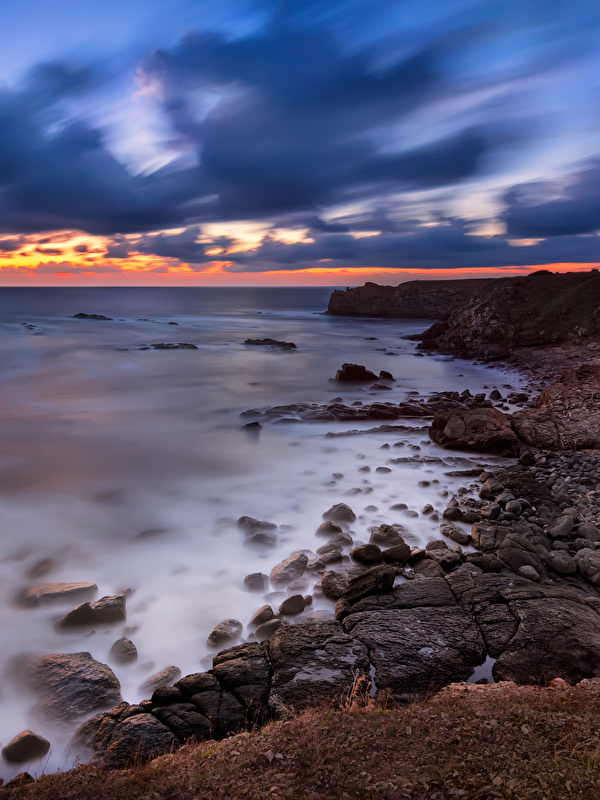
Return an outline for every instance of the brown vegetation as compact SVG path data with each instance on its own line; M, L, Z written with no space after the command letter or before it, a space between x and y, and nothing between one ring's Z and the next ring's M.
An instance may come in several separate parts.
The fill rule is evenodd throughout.
M346 799L373 797L383 800L448 800L452 798L522 800L598 800L600 792L600 680L590 680L571 688L560 681L548 688L518 686L508 683L485 686L456 684L427 700L392 708L371 702L365 681L358 681L353 693L343 701L341 709L312 709L255 731L220 741L193 745L130 770L107 772L86 765L64 774L49 775L26 787L0 792L1 800L147 800L235 798L286 800Z

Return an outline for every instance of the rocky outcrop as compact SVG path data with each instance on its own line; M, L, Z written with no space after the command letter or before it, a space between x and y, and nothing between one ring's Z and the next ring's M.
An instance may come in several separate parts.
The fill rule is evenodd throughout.
M364 286L334 291L329 300L328 313L333 315L423 319L445 319L453 309L467 301L483 286L490 282L487 278L473 280L439 281L410 281L394 286L381 286L367 281Z
M472 449L485 452L491 452L516 451L520 443L518 437L512 428L510 417L495 408L474 408L476 409L441 411L435 414L430 431L430 437L436 443L446 447Z

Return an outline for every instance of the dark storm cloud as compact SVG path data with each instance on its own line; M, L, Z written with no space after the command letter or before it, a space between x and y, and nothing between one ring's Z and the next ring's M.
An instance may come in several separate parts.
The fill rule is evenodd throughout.
M600 160L572 176L566 186L559 188L559 197L551 197L557 194L556 185L549 183L515 186L505 197L508 206L505 215L508 236L523 238L540 238L591 233L600 230Z

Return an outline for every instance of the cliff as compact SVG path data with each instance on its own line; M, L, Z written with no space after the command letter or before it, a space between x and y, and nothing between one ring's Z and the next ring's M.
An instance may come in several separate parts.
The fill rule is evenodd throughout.
M368 282L364 286L342 290L335 290L331 296L328 307L328 314L344 316L368 316L393 318L432 319L446 319L452 310L471 299L479 290L490 283L490 278L465 280L411 281L395 286L383 286Z

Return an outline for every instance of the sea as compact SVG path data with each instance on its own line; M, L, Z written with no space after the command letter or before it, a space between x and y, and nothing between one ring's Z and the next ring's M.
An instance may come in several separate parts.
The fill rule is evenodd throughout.
M0 293L0 746L25 728L47 737L53 746L45 760L15 767L0 759L0 777L7 779L26 768L34 775L68 768L74 763L69 743L77 724L65 727L38 715L35 692L24 687L14 671L22 656L83 652L112 667L121 684L123 698L133 703L148 695L139 688L150 675L173 664L185 674L210 669L213 654L206 637L220 620L235 618L245 625L240 642L254 636L247 624L254 612L267 601L277 608L286 592L251 593L244 586L244 576L257 571L268 575L275 564L299 549L315 551L325 540L314 537L326 509L337 502L349 503L358 517L351 529L356 542L368 542L371 528L382 523L402 523L411 546L422 546L440 536L439 524L419 512L429 502L440 514L451 496L470 481L447 472L493 463L493 458L445 451L430 442L426 432L365 432L381 423L307 422L267 423L255 431L245 428L244 411L303 401L324 404L341 397L345 403L392 402L445 390L481 392L510 385L519 389L519 377L503 368L421 353L404 336L425 329L432 321L332 317L325 313L331 288L5 288ZM100 597L127 591L127 620L122 624L64 632L55 624L75 603L22 609L14 600L22 590L43 581L94 581ZM345 361L392 373L395 380L386 391L335 382L335 373ZM235 521L244 514L282 526L275 547L249 547ZM111 662L110 646L125 634L137 645L138 661L123 667ZM296 343L295 351L246 346L245 338L268 338ZM333 603L317 596L305 615L287 620L291 625L312 614L333 617ZM198 349L144 349L150 344L177 342L193 343ZM28 578L42 561L49 567L43 578ZM111 320L74 318L77 313L105 315ZM305 594L311 594L318 575L306 580ZM424 421L398 420L414 427ZM403 502L407 510L390 509Z

